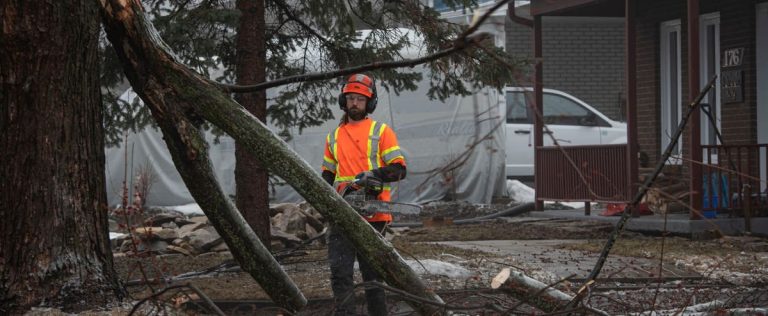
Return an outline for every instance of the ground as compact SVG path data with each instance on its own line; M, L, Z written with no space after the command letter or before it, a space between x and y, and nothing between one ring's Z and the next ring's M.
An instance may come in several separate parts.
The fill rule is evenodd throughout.
M441 225L430 227L396 228L390 234L393 245L406 260L412 261L415 270L432 269L435 263L448 265L448 270L423 275L423 279L448 302L462 306L486 304L490 301L509 309L518 302L489 288L490 281L502 268L511 268L547 283L556 283L561 278L574 272L573 279L555 284L556 288L572 295L592 265L613 228L608 223L536 218L534 213L514 218L500 218L467 225ZM719 299L728 301L727 307L768 307L768 292L764 289L768 279L768 239L756 237L727 237L710 240L694 240L678 237L649 236L625 231L613 250L605 271L589 298L589 304L608 313L672 309ZM142 280L175 277L173 283L195 285L204 295L218 303L226 314L251 315L255 314L274 315L275 309L252 278L238 269L228 252L206 254L190 257L178 254L154 256L140 259L122 256L116 258L116 267L135 301L145 298L152 292L163 288L165 284L146 285ZM296 250L280 259L286 271L310 301L310 305L301 315L328 314L332 306L325 246L319 243ZM424 216L458 219L485 215L504 209L504 205L480 208L464 204L448 204L425 208ZM178 306L177 312L212 313L205 306L186 303L189 291L181 292L173 290L161 296L163 302ZM395 314L409 314L395 294L390 299ZM530 307L523 305L517 311L532 312ZM144 311L152 314L154 310L147 302ZM659 281L657 269L665 279ZM192 277L189 272L204 272ZM480 311L466 312L475 315Z

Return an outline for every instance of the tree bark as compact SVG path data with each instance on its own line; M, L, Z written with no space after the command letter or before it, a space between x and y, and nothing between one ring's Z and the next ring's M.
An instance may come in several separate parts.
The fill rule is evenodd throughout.
M173 56L159 40L153 28L140 13L141 9L137 3L126 3L122 0L102 0L105 26L109 38L115 47L133 87L149 107L162 130L177 167L190 191L229 246L241 266L247 271L251 254L246 249L254 244L262 246L257 239L239 238L247 231L235 219L242 218L232 205L225 209L222 205L225 198L212 173L205 149L205 143L196 127L201 117L225 131L254 155L261 165L285 180L327 219L338 226L359 251L383 277L386 282L417 296L436 301L442 301L434 292L426 287L389 243L384 240L301 158L263 124L235 102L216 85L199 76L174 60ZM251 273L265 290L279 304L269 287L274 285L264 281L271 279L282 284L287 283L288 277L277 277L277 270L274 276ZM437 311L434 307L424 304L413 303L422 314L432 314Z
M0 163L0 280L0 314L16 314L43 303L76 312L116 301L123 293L113 266L113 257L109 246L104 168L104 150L97 49L99 26L97 2L87 0L67 1L38 1L17 0L0 2L3 28L0 32Z
M236 193L236 205L248 223L265 246L270 248L269 189L268 185L269 175L266 169L261 167L255 157L238 143L236 143L235 155L236 159L235 173ZM237 0L237 7L241 13L237 36L236 49L237 60L236 64L237 82L240 86L265 82L266 76L265 18L265 6L263 0ZM236 101L262 122L266 122L266 94L263 90L258 92L237 94Z

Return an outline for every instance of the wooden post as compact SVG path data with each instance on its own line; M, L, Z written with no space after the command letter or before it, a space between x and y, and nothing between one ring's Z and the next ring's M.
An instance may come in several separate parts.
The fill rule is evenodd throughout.
M638 178L638 151L637 110L636 105L637 101L636 68L636 50L635 1L631 0L625 0L625 78L626 100L627 140L628 180L628 186L627 199L633 196L636 191ZM633 208L633 216L639 216L639 207Z
M702 155L700 132L700 110L692 112L690 118L689 143L689 150L690 160L689 164L690 178L690 206L693 211L690 212L690 219L701 219L702 197L702 173L701 169ZM689 103L694 101L699 92L700 79L699 62L699 0L687 0L687 25L688 47L688 97Z
M538 159L538 152L537 148L543 146L543 123L541 119L543 112L543 92L542 41L542 17L538 15L534 17L534 58L535 62L534 77L534 103L539 114L534 116L534 173L535 201L535 207L536 211L543 211L543 201L538 200L539 184L540 179L538 179L535 170L539 168Z

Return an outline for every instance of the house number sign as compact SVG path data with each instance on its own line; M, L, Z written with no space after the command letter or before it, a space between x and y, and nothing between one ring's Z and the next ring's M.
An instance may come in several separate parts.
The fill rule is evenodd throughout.
M743 78L743 67L742 69L745 48L741 47L742 48L733 48L724 50L722 56L722 65L720 83L721 81L722 103L736 103L743 102L743 93L744 89Z

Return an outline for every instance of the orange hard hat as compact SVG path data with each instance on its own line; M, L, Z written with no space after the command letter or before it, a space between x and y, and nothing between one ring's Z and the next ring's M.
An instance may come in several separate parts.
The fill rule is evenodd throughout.
M356 74L349 77L342 91L343 94L351 93L355 93L363 95L369 98L372 98L374 91L372 87L373 81L369 76L362 74Z

